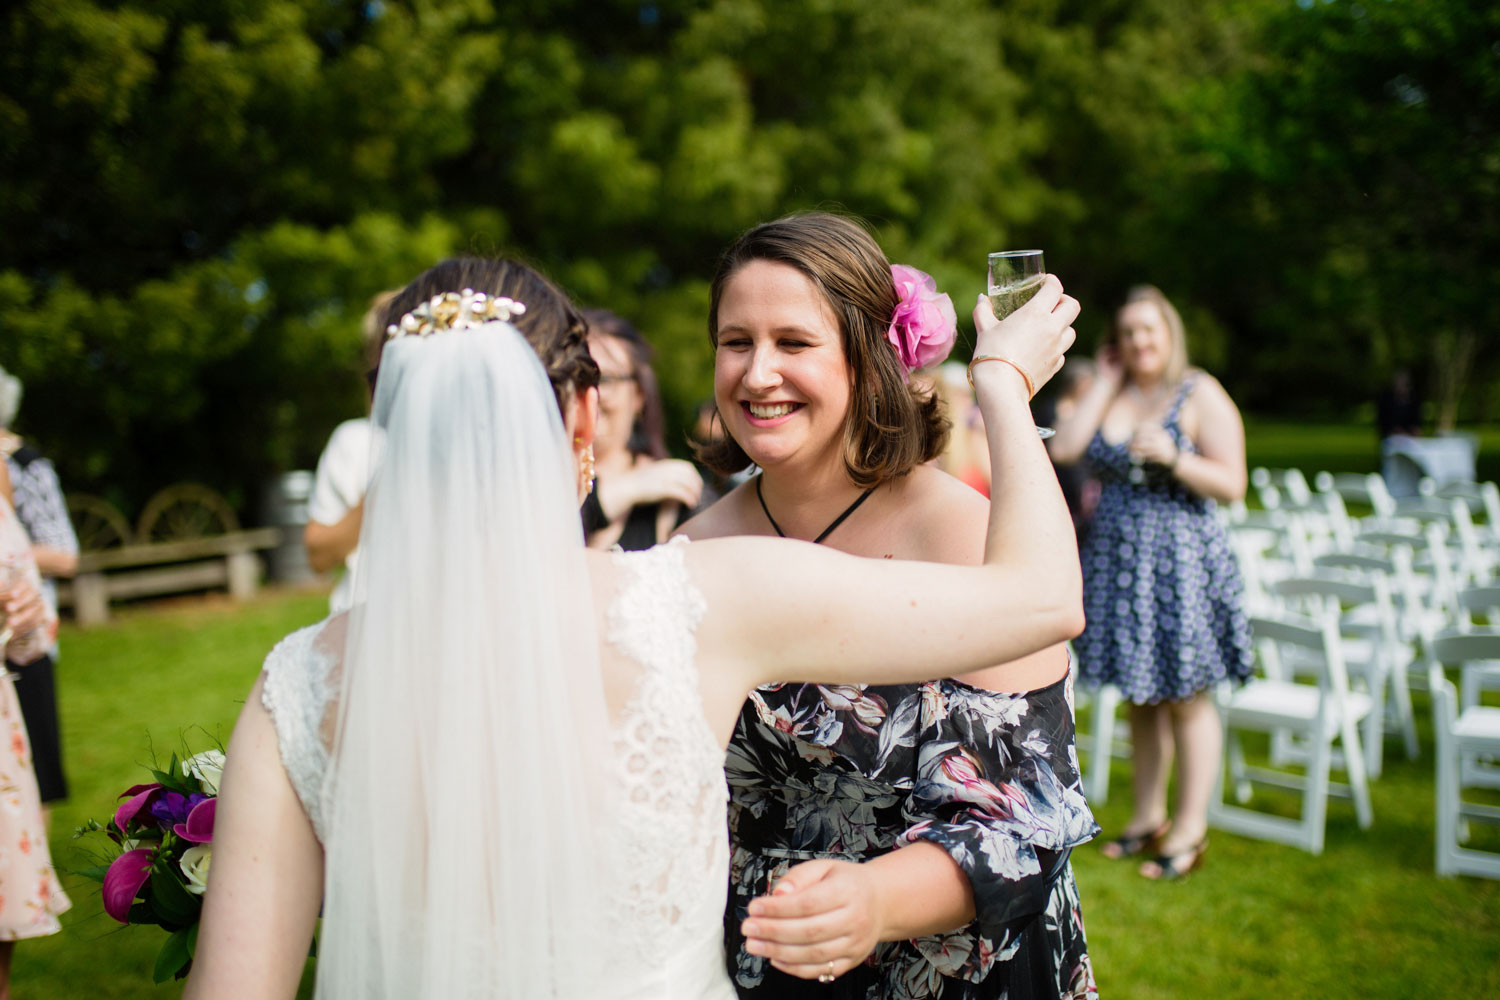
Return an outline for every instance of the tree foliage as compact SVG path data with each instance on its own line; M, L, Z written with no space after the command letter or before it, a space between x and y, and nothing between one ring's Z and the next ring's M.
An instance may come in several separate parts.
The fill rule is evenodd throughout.
M1461 0L1224 0L1032 0L899 3L894 0L256 0L27 0L0 17L0 362L27 381L21 425L56 457L70 487L110 493L130 507L166 481L196 477L230 492L245 506L273 471L310 465L334 423L363 407L358 321L370 297L453 251L518 253L551 273L582 303L605 305L635 319L657 343L669 406L681 422L709 388L705 287L721 248L742 228L800 207L838 207L869 218L892 257L930 269L965 311L987 249L1041 244L1089 309L1096 331L1127 284L1152 279L1185 307L1197 356L1254 406L1348 406L1391 364L1427 361L1435 330L1484 375L1496 316L1481 277L1495 270L1497 13Z

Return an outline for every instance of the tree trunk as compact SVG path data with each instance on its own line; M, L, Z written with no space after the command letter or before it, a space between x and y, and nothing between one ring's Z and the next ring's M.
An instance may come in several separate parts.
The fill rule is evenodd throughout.
M1457 423L1459 403L1471 372L1477 351L1478 339L1472 327L1455 331L1448 330L1438 334L1435 344L1433 377L1437 407L1436 430L1441 433L1454 430Z

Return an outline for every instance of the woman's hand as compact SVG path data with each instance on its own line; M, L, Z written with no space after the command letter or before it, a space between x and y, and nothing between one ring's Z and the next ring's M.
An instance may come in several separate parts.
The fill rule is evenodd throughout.
M1063 286L1057 277L1049 274L1033 298L1002 321L996 320L987 296L980 296L973 313L977 333L975 354L1003 358L1021 366L1032 381L1031 390L1038 389L1054 376L1062 366L1065 352L1075 341L1076 333L1071 325L1081 311L1077 300L1063 293Z
M1126 374L1122 357L1118 346L1113 342L1105 342L1095 353L1095 375L1097 382L1111 389L1111 398L1120 392L1124 385Z
M1167 467L1175 467L1179 450L1175 441L1160 423L1148 422L1140 425L1130 440L1129 451L1132 457L1144 463L1149 463Z
M842 975L865 960L880 939L881 902L874 880L868 877L863 864L818 858L790 868L769 894L751 901L748 918L742 925L747 953L768 958L776 969L799 978L814 980L829 974Z
M600 477L597 489L601 508L609 522L617 521L638 505L669 501L675 502L690 510L696 507L701 497L703 486L702 478L692 463L677 459L665 459L654 461L644 461L629 471Z
M0 606L4 607L6 623L16 637L23 636L47 624L47 611L39 591L28 578L19 575L9 587L0 591Z

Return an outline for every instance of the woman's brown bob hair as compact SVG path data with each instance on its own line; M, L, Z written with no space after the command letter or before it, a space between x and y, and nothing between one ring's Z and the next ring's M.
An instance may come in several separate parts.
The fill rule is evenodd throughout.
M727 282L750 261L763 260L787 264L807 276L821 292L837 317L852 390L844 427L844 462L852 483L866 489L906 474L917 465L934 459L944 450L951 425L937 396L909 382L895 350L886 336L898 300L889 261L869 233L857 221L823 211L788 216L756 227L743 234L724 253L712 283L708 324L709 337L717 349L718 310ZM732 438L727 436L695 448L699 459L715 472L728 476L747 467L752 460ZM724 422L716 407L714 419Z
M387 301L379 328L383 330L436 295L470 289L487 295L508 297L525 305L526 311L510 321L532 346L545 368L561 410L575 395L598 385L599 370L587 348L587 326L581 314L553 283L527 265L505 259L449 258L421 274ZM372 375L379 373L378 357Z

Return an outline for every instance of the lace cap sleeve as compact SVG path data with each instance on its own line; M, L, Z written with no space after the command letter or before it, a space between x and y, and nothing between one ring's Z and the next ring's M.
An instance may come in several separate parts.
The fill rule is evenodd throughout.
M695 632L706 610L706 601L688 573L684 556L689 540L678 535L666 543L640 552L614 551L613 561L623 572L620 588L608 611L608 640L639 663L691 667L696 650Z
M330 696L328 681L333 659L318 641L326 622L295 631L279 642L266 657L263 668L262 703L272 718L283 766L320 840L324 834L321 792L329 757L322 740L320 730Z

